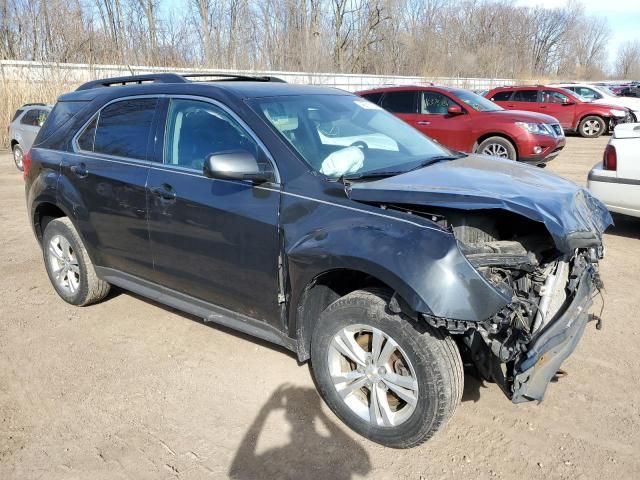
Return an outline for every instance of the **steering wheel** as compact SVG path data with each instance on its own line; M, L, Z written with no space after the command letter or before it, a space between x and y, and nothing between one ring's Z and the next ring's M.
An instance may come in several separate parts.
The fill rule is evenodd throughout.
M350 146L359 148L365 152L369 149L369 148L366 142L362 141L357 141L353 143Z

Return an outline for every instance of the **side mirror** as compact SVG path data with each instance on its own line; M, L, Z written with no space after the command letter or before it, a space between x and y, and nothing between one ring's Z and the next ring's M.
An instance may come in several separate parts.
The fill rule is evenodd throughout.
M573 105L576 103L574 102L569 99L564 99L562 103L562 104L566 106Z
M447 111L449 115L460 115L463 113L462 108L458 105L450 105Z
M268 169L261 167L254 155L244 150L233 150L208 155L205 160L203 170L203 175L209 178L232 180L247 180L256 183L265 183L273 180L273 173Z

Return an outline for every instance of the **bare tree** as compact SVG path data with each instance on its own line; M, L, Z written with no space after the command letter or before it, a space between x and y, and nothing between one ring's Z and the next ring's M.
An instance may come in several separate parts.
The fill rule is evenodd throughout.
M633 41L629 41L622 44L618 51L616 69L616 74L623 79L635 79L640 78L640 41L637 40Z

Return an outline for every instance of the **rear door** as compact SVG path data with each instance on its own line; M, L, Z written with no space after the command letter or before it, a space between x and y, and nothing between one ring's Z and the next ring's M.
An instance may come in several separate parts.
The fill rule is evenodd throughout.
M77 218L77 223L85 239L99 256L98 265L115 269L144 278L149 278L153 272L147 227L146 184L149 168L148 153L153 143L152 131L158 100L152 97L138 97L114 101L104 107L90 119L73 140L74 152L64 157L62 164L62 178L59 189L66 205L71 205Z
M564 129L569 129L573 128L576 108L576 103L569 98L569 96L555 90L542 90L539 105L539 112L555 117Z
M163 148L158 145L155 156L163 159L163 164L153 164L148 183L149 230L155 268L154 279L156 283L253 318L277 325L280 321L278 302L278 265L280 249L279 220L280 191L278 184L255 186L251 182L213 179L203 176L204 160L209 154L232 150L246 150L268 162L267 153L245 126L221 104L194 98L172 98L167 106L166 126L158 128L158 138L164 137Z
M539 100L538 90L534 89L518 89L513 92L512 98L508 101L500 104L502 106L511 110L520 110L538 112L539 108L538 98Z
M415 127L418 120L418 92L414 91L388 91L390 92L385 92L380 101L380 106L386 110L394 114L406 122Z

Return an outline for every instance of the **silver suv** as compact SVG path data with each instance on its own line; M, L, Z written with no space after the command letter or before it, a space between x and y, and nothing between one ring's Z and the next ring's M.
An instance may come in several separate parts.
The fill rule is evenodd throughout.
M13 153L14 161L17 168L22 171L23 169L23 154L30 149L37 134L47 118L52 108L52 106L41 103L31 103L21 106L15 113L9 127L9 132L10 146Z

